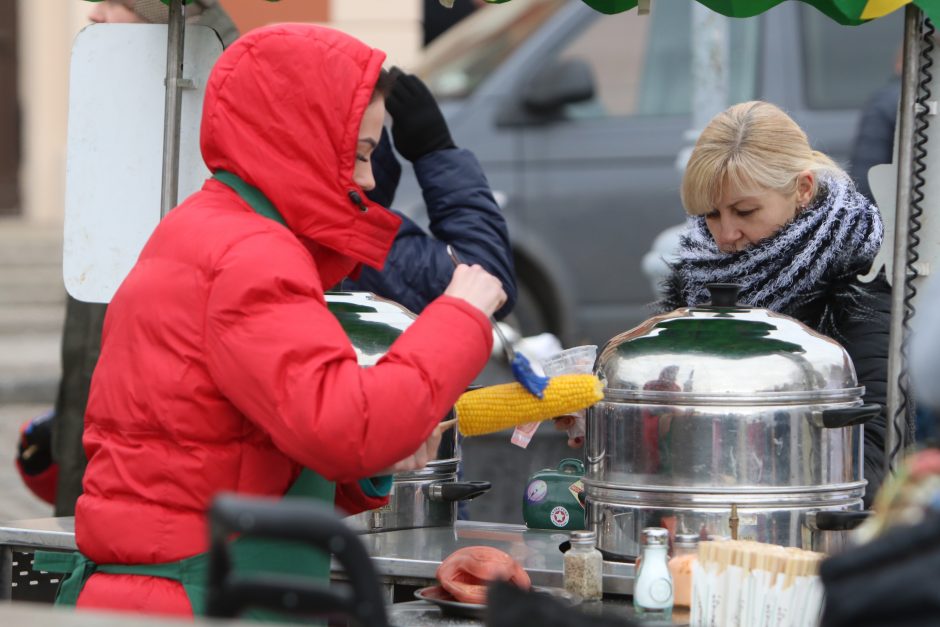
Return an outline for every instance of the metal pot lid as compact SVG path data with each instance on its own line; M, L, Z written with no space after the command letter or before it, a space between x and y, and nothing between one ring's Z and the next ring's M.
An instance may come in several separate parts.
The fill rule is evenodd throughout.
M764 309L735 305L737 286L720 284L712 292L712 302L707 305L683 308L651 318L638 326L611 339L603 349L595 365L595 372L605 382L605 399L677 404L784 404L850 401L861 397L853 364L846 350L834 340L818 333L793 318Z
M414 313L394 301L388 300L369 292L327 292L325 296L328 308L339 321L354 347L359 366L373 366L389 349L392 344L417 317Z

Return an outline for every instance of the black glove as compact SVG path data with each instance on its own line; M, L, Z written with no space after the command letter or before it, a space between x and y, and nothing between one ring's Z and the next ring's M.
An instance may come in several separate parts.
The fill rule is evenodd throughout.
M392 134L395 147L402 156L412 162L431 152L455 147L445 120L432 94L425 84L415 75L400 73L386 101L386 108L392 117Z

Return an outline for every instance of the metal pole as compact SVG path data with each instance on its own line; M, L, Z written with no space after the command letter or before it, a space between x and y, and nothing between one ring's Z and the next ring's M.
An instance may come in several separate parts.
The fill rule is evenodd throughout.
M729 48L729 19L698 3L693 3L691 7L692 11L692 73L693 87L692 126L697 136L713 117L725 109L728 105L730 53Z
M161 196L161 220L177 203L178 197L180 128L182 91L180 83L182 76L185 29L185 12L182 0L170 0L169 12L166 76L165 115Z
M684 140L689 143L681 149L676 160L676 167L680 172L684 170L698 136L711 119L727 107L729 98L730 49L729 36L729 19L698 3L691 3L692 18L690 37L692 44L692 126L684 134Z
M908 238L912 176L914 118L917 93L921 43L920 39L921 11L911 3L905 9L902 82L898 123L898 159L891 301L891 320L888 359L887 404L886 410L887 426L885 445L887 472L894 472L897 460L891 457L895 449L903 450L908 429L908 408L898 416L898 410L902 403L902 387L907 389L907 376L903 352L906 348L903 323L905 312L905 281L907 273Z

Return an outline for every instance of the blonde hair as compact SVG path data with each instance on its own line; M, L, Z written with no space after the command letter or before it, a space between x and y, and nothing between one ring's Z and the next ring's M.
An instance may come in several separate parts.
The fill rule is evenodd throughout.
M689 215L705 215L716 208L726 185L737 189L755 191L768 188L786 195L797 192L798 174L809 169L815 174L814 186L818 183L821 173L837 178L847 178L847 174L826 155L811 148L805 132L787 114L773 104L761 101L751 101L735 105L714 117L701 133L691 154L682 181L681 196L684 207Z

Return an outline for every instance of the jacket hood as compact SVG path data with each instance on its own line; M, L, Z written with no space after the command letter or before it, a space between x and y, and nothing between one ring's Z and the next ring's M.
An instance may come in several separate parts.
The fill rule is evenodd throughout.
M385 54L339 31L309 24L283 24L253 30L230 46L217 61L207 84L201 128L201 151L210 171L229 171L260 190L272 202L294 234L318 245L312 248L316 258L344 258L381 269L401 220L385 208L367 201L364 191L353 181L356 148L362 116L372 97ZM355 191L363 201L359 207L349 196Z

